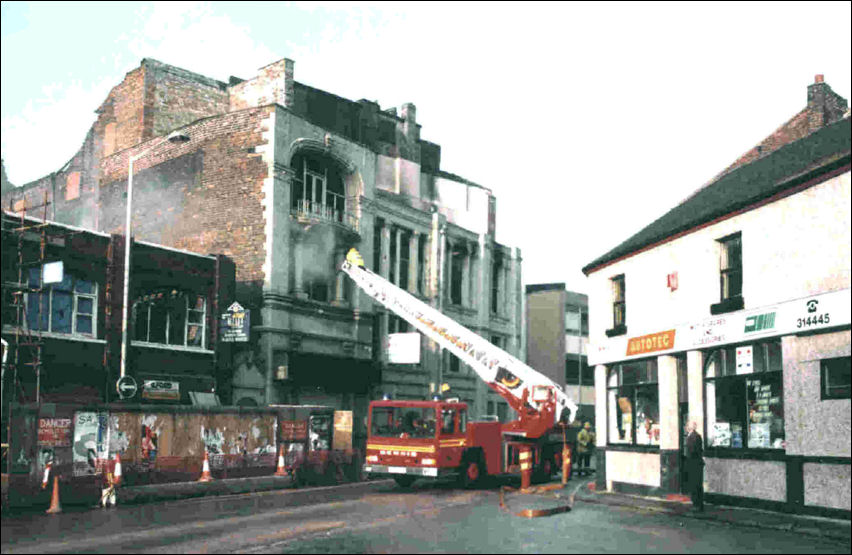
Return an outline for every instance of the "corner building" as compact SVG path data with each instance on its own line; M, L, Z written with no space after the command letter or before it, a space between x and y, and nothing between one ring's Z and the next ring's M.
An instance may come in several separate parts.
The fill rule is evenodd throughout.
M255 77L222 82L146 58L106 98L79 152L64 167L37 181L4 193L3 204L13 209L36 204L47 189L52 197L53 220L110 233L124 233L128 165L134 158L133 238L197 252L226 254L236 265L236 300L251 311L251 342L235 346L228 377L216 385L225 402L247 406L283 403L317 403L355 411L355 439L364 438L367 402L386 393L399 398L426 398L443 383L449 386L448 393L472 404L472 414L484 414L488 402L501 402L470 369L422 337L419 364L390 364L385 353L389 334L410 331L406 323L376 306L346 279L339 267L349 247L358 248L372 269L520 358L521 344L521 252L495 242L496 200L490 190L440 168L440 146L422 139L414 104L384 110L370 100L351 101L294 81L294 62L285 58L260 69ZM176 131L190 140L177 145L166 140Z
M850 202L850 123L846 100L835 94L819 75L808 89L808 106L704 187L647 227L583 269L590 281L590 364L595 365L598 488L654 495L678 494L683 488L684 425L695 420L705 443L704 488L708 502L850 518Z

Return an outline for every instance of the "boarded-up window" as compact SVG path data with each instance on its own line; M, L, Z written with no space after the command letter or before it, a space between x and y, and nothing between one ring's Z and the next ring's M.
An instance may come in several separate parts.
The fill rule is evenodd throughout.
M80 184L80 172L71 172L66 178L65 200L68 201L73 200L79 197L80 191L79 192Z
M19 214L24 211L25 205L25 199L21 199L14 202L13 209L14 212Z
M112 122L105 126L104 136L103 143L103 152L104 156L108 156L112 154L115 150L115 137L116 123Z

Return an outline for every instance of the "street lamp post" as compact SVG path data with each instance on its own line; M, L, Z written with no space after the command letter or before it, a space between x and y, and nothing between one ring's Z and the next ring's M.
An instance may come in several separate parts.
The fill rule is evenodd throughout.
M120 379L126 375L126 367L128 336L128 311L130 264L131 237L132 196L133 192L133 166L135 161L146 155L162 143L159 143L138 154L129 157L129 161L127 195L126 214L124 260L124 278L122 312L122 336L120 366ZM174 131L166 138L169 143L183 143L190 140L189 136L179 131Z

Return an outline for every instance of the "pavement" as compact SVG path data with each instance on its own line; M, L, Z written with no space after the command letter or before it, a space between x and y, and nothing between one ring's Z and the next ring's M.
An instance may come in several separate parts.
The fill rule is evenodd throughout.
M615 506L627 506L642 510L666 513L680 518L713 521L731 525L772 530L780 530L834 539L849 541L852 537L852 522L848 520L799 515L749 508L709 504L705 502L704 512L694 512L689 497L679 495L666 498L640 496L595 490L595 481L589 478L579 478L582 482L574 491L572 502L591 503Z

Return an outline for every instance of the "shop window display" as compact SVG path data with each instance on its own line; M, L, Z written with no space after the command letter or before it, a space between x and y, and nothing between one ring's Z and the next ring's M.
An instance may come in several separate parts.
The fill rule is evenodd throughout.
M709 353L705 367L705 381L707 405L707 442L710 447L741 449L783 449L785 445L781 352L780 342L770 342L721 348Z
M638 361L632 361L616 365L611 369L608 384L608 441L613 444L658 446L660 439L659 414L659 396L657 380L657 363L656 358Z

